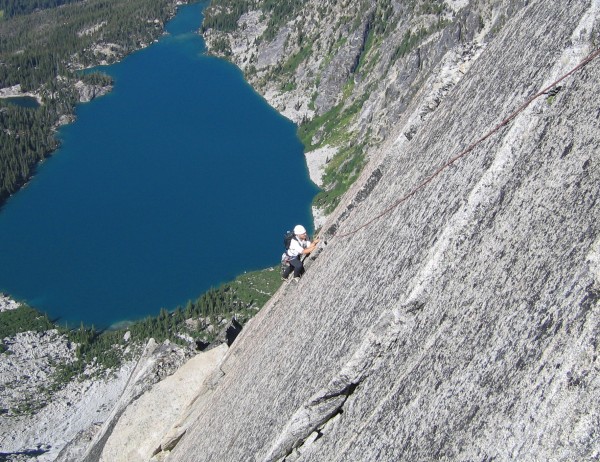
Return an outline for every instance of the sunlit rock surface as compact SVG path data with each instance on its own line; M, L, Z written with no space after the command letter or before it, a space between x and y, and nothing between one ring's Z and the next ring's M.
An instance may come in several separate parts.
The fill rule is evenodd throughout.
M286 285L263 309L233 345L221 369L223 374L210 399L202 404L197 421L170 454L173 461L307 460L593 460L600 457L600 388L598 350L600 281L598 277L600 168L599 58L561 83L557 94L541 96L510 122L404 202L391 206L455 155L485 135L523 103L579 63L598 42L599 2L577 1L554 3L535 1L519 7L442 98L413 131L410 126L413 115L428 106L428 94L419 95L388 129L388 142L372 159L363 176L324 226L322 235L328 242L298 286ZM388 210L382 217L362 229L358 228Z

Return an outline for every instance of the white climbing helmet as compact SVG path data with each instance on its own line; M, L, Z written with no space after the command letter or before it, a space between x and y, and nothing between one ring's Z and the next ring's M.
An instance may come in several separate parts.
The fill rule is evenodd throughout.
M301 225L296 225L293 230L295 235L298 236L306 233L306 229Z

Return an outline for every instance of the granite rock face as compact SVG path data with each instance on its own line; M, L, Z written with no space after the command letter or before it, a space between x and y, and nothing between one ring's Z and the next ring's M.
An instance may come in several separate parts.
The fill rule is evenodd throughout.
M483 137L524 102L578 64L599 43L600 2L577 0L549 4L540 0L515 4L502 27L452 83L414 131L410 122L430 103L431 92L422 92L389 124L386 144L370 155L370 164L322 229L326 243L298 285L285 285L244 330L229 350L210 398L198 404L197 419L166 459L178 461L300 460L304 461L525 460L597 460L600 456L600 370L598 338L600 331L600 104L597 96L600 80L600 57L564 80L553 92L534 101L521 113L403 202L397 201L470 144Z
M103 96L111 91L112 91L112 85L105 86L97 85L85 84L82 80L75 82L74 87L79 95L79 102L88 102L96 98L96 97Z
M188 409L189 403L197 397L198 390L209 375L213 373L227 350L227 346L223 344L207 353L198 354L185 363L172 375L159 382L127 407L104 446L100 460L108 462L144 462L161 451L162 446L167 447L171 440L180 438L186 431L185 422L178 422L179 418ZM162 445L158 444L166 433L173 436Z
M136 412L135 402L143 396L157 384L174 373L190 358L191 354L189 349L178 346L167 341L157 345L154 339L150 339L132 371L128 375L128 380L119 398L112 408L111 412L104 420L101 426L94 426L81 434L62 449L56 460L66 462L100 460L107 443L119 438L133 440L127 431L122 431L120 435L112 435L124 414ZM143 426L145 421L140 414L138 425ZM140 435L140 446L147 442ZM168 412L165 408L165 422L168 422L167 416ZM173 406L177 406L177 400L173 399ZM151 400L152 396L148 394L146 400ZM139 447L131 450L133 455Z
M20 305L19 303L13 300L9 297L1 293L0 294L0 313L5 311L17 309Z

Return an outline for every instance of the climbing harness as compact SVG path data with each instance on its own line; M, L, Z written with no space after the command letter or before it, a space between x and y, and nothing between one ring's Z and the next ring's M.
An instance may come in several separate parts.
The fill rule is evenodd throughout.
M585 66L594 59L600 55L600 48L589 54L582 62L551 84L528 99L512 113L503 120L495 127L482 137L474 142L461 152L440 167L432 174L399 199L394 202L384 210L370 220L362 224L353 230L342 234L333 235L342 238L352 235L363 229L389 213L394 209L414 195L432 181L445 170L460 159L468 154L476 147L514 119L536 99L543 95L547 95L552 90L561 82Z

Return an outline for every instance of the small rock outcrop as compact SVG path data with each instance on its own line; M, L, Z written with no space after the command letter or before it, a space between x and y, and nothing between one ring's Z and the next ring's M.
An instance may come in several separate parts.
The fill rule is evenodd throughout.
M79 95L79 102L83 103L88 102L92 100L97 97L102 96L112 91L112 85L105 86L86 84L82 80L75 82L74 87Z
M0 312L17 309L20 305L20 304L6 295L1 293L0 294Z

